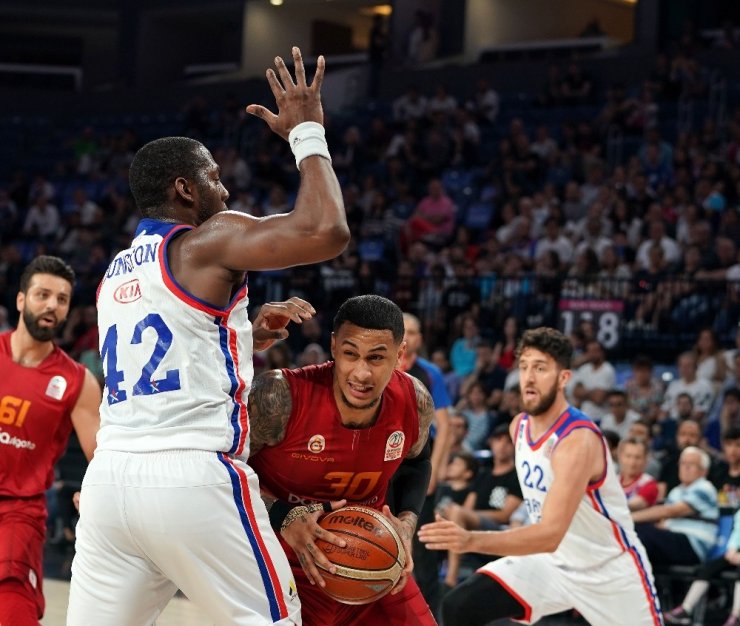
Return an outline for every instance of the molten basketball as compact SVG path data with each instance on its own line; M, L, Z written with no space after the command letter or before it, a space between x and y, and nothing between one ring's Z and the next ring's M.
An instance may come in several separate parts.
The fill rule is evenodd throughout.
M405 564L405 552L400 538L390 522L381 512L363 506L348 506L326 514L319 522L319 526L345 540L347 544L344 549L319 539L316 543L338 570L334 575L322 569L321 573L326 583L325 592L337 601L347 604L365 604L378 599L390 591L398 580Z

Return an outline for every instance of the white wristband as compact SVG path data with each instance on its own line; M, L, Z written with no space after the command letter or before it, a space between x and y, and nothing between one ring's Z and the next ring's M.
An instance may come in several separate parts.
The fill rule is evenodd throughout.
M296 165L299 169L301 161L307 157L315 155L319 155L331 161L331 157L328 149L328 145L325 138L325 130L323 126L316 122L307 121L296 125L289 133L288 141L296 160Z

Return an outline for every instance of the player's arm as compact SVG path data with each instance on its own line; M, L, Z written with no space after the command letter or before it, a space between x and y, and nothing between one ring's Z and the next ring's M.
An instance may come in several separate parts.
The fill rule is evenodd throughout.
M406 563L401 577L390 594L396 594L402 590L413 570L412 542L419 515L425 500L432 469L429 445L429 429L434 418L434 406L431 396L423 383L414 377L409 377L413 382L416 398L419 421L419 431L417 439L394 476L394 489L398 494L397 500L398 516L394 516L387 504L383 508L383 512L393 524L404 544L406 555Z
M314 263L334 258L344 250L350 238L341 190L330 160L317 154L303 159L299 167L301 180L294 208L291 212L262 218L257 218L238 212L227 211L216 214L196 229L182 236L184 258L197 267L212 267L215 263L225 269L238 271L275 269ZM310 86L307 84L304 65L299 49L295 46L292 51L295 70L295 82L282 58L276 57L275 62L277 73L271 69L267 70L267 78L278 108L278 115L259 105L248 105L247 111L265 121L273 132L287 140L292 129L304 122L324 123L320 91L325 69L324 57L319 56L316 72Z
M96 435L100 425L100 415L99 411L102 397L100 385L92 373L86 369L81 392L70 416L82 449L88 461L92 459L96 446Z
M543 506L541 521L529 526L500 531L466 531L456 524L438 517L436 522L424 525L419 532L420 539L431 549L451 550L455 552L475 552L505 556L522 555L554 551L558 547L571 523L590 481L600 476L604 469L603 443L593 431L586 429L578 429L559 442L551 458L554 477Z
M290 386L286 378L280 370L270 370L260 374L254 378L248 397L248 409L250 424L250 456L254 455L265 446L272 446L281 442L285 435L288 420L292 411L292 400Z
M288 334L286 327L290 321L300 324L305 320L312 318L316 312L314 308L309 302L297 297L291 297L288 301L266 303L261 306L257 315L252 323L253 351L267 350L274 342L287 338Z
M632 518L635 523L650 522L657 522L665 519L687 517L694 515L696 513L692 507L686 502L675 502L677 503L657 505L640 510L632 512Z

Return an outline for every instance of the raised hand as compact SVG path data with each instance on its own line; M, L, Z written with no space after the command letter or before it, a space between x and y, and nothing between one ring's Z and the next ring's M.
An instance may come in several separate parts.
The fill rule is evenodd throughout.
M312 585L326 586L319 570L319 565L332 573L336 572L336 568L316 545L314 540L319 539L342 548L346 547L346 542L332 533L325 530L318 525L318 520L325 512L322 504L315 504L296 508L291 511L292 520L281 527L281 536L295 552L303 569ZM346 505L346 500L331 502L331 510L336 510Z
M275 57L277 76L273 69L267 69L266 76L278 107L277 115L261 105L251 104L245 108L247 112L263 119L275 133L287 140L290 132L295 126L303 122L311 121L323 124L323 112L320 91L325 69L325 60L323 56L318 56L316 72L310 86L307 83L301 52L298 47L292 47L292 53L295 70L295 83L282 57Z
M285 327L291 321L300 324L305 320L313 317L316 313L315 309L309 302L297 297L292 297L288 300L281 302L272 302L263 304L252 324L253 328L253 345L255 352L267 349L276 341L285 339L289 334Z

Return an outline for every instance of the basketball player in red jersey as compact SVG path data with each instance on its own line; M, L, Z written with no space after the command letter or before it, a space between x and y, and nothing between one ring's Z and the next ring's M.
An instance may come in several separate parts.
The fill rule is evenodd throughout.
M402 312L393 302L374 294L351 298L341 306L335 318L331 343L333 362L291 370L271 370L255 378L249 396L251 464L258 475L273 526L277 529L297 582L304 626L336 626L356 623L365 626L434 626L435 621L412 576L411 540L430 477L428 433L434 414L432 399L422 383L395 368L404 350L404 326ZM406 550L407 565L396 587L386 596L368 605L352 606L339 603L312 585L324 586L317 563L331 571L332 566L313 541L318 538L342 546L344 542L315 523L322 513L345 503L365 505L384 512L400 534ZM389 480L403 464L402 483L396 481L398 518L392 515L385 501Z
M73 426L88 460L92 458L99 421L100 388L93 375L56 346L52 339L67 317L75 278L73 270L59 258L40 255L28 265L21 276L17 307L21 315L16 330L0 334L0 624L19 626L37 625L44 612L42 585L42 556L47 516L45 494L53 479L53 466L65 450Z

